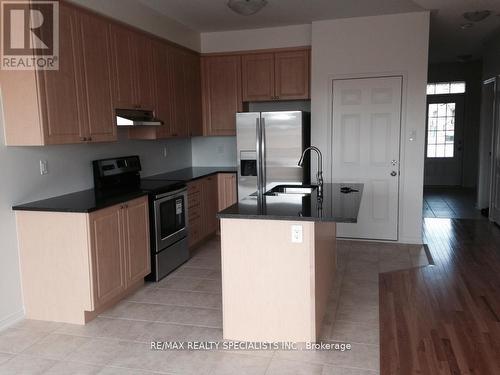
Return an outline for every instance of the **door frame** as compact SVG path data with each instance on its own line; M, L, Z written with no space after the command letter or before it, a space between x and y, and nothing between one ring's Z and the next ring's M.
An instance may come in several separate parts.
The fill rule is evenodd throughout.
M491 162L490 176L489 213L489 221L495 222L492 207L494 199L494 195L496 191L496 189L500 188L496 186L496 182L495 178L496 172L496 153L500 153L500 150L496 150L497 137L500 137L500 97L499 93L500 89L499 85L500 79L500 75L490 78L482 83L485 84L493 82L494 86L494 95L493 116L492 133L491 156L490 158ZM500 220L495 223L500 224Z
M428 157L427 156L428 136L429 104L434 104L447 102L460 102L461 106L461 115L459 132L457 132L455 127L455 137L459 135L458 139L462 142L461 146L454 142L454 155L457 155L457 151L458 147L461 147L460 154L460 185L452 185L455 186L463 186L463 177L464 173L463 168L465 142L464 138L465 130L465 120L466 100L465 93L460 93L456 94L443 94L427 95L426 100L425 134L424 153L424 189L425 187L425 168ZM457 121L457 115L455 115L455 126ZM429 101L429 99L436 99L435 103L433 100ZM446 185L436 185L439 186L448 186ZM434 185L426 185L430 187ZM443 158L435 158L438 159L445 159Z
M401 89L400 120L399 151L399 156L398 193L398 204L397 217L396 240L356 239L360 241L400 242L402 237L400 232L403 225L402 221L404 216L402 212L404 208L404 203L402 195L402 184L406 179L406 168L402 167L407 164L405 159L406 151L406 144L405 140L407 132L411 132L406 129L407 107L407 96L408 76L407 72L401 71L390 71L386 72L348 74L338 74L328 75L328 82L329 86L327 99L329 104L330 109L327 115L327 121L329 125L327 128L327 151L330 176L330 180L333 175L333 130L334 126L333 121L334 116L333 89L334 81L342 80L365 79L400 77L402 80Z

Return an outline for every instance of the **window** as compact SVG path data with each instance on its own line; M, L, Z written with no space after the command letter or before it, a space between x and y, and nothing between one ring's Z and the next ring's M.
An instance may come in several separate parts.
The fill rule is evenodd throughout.
M447 103L434 103L428 105L427 158L454 158L455 119L455 111L456 103L452 102Z
M466 83L462 81L457 82L452 82L432 83L427 85L427 95L448 94L456 94L465 93L466 87Z

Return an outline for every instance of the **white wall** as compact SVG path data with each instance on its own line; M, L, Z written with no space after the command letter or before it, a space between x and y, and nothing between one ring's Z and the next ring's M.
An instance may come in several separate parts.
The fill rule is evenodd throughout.
M262 49L306 46L311 44L311 24L298 25L247 30L201 33L201 52L206 53L235 51Z
M331 110L331 82L333 77L347 77L374 76L397 73L404 76L404 93L405 99L403 103L400 196L399 238L401 242L421 243L422 238L421 231L424 157L426 89L428 60L429 14L426 12L378 16L313 22L312 29L312 143L327 151L325 154L330 154L331 124L329 114ZM331 160L326 160L325 173L327 181L331 178ZM410 143L409 138L412 131L416 131L416 140Z
M488 79L500 75L500 31L493 36L485 43L483 55L483 79Z
M129 24L194 50L200 51L200 33L195 31L171 18L163 15L151 9L135 0L122 0L118 1L102 0L70 0L71 2L93 10L107 16Z

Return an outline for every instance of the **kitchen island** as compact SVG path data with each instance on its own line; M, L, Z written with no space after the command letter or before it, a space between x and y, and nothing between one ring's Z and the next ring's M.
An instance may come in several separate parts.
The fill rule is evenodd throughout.
M318 197L317 188L311 194L285 193L246 198L220 212L218 216L221 221L222 282L223 304L223 339L246 341L278 341L311 342L317 341L336 270L336 222L356 223L363 190L363 184L324 184L322 198Z

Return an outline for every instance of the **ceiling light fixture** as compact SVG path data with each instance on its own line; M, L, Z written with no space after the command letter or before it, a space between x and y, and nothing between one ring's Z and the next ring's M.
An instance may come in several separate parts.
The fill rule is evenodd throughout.
M475 25L472 23L463 23L465 24L461 24L460 26L461 30L462 28L463 30L472 28Z
M491 15L491 11L487 10L480 10L482 11L477 11L467 12L463 14L463 17L467 20L473 22L478 22L482 21Z
M230 9L237 13L241 15L245 15L246 16L255 14L259 11L267 4L267 0L228 0L227 5Z

